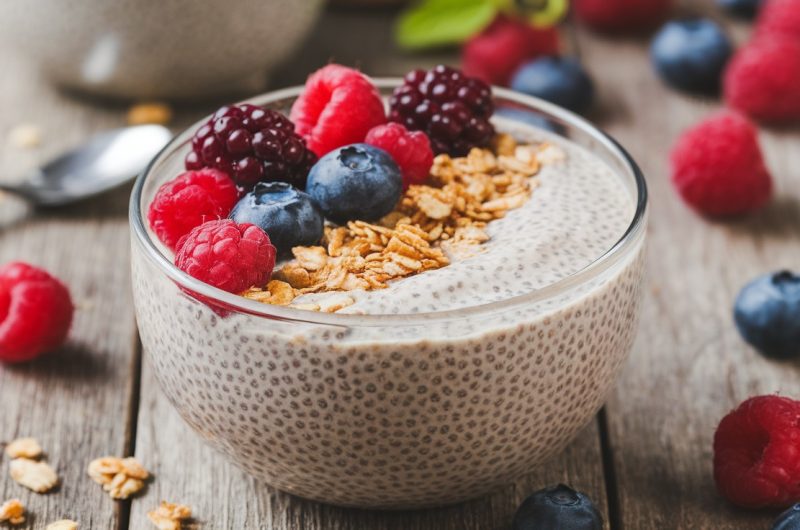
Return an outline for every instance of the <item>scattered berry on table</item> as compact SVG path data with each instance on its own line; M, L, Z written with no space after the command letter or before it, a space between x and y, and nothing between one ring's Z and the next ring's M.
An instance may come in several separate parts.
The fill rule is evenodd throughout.
M800 530L800 502L792 506L778 516L770 530Z
M756 22L756 32L759 37L787 37L791 39L800 40L800 0L765 0Z
M209 221L193 229L178 242L175 260L176 266L194 278L231 293L240 293L253 286L262 286L267 284L275 264L276 250L266 233L260 228L251 224L238 224L229 219Z
M310 149L320 157L334 149L346 145L363 141L368 131L374 127L386 122L386 117L383 102L377 89L365 75L354 69L335 64L330 64L311 74L306 82L304 91L293 104L290 115L298 133L304 137Z
M323 235L324 219L320 209L309 195L282 181L272 183L260 183L237 203L230 215L231 219L240 224L247 223L256 225L266 232L279 253L287 253L295 246L305 246L316 245Z
M390 101L390 121L401 123L409 130L423 130L428 136L435 154L447 153L453 156L465 156L471 148L488 145L494 134L494 129L489 120L494 110L494 106L490 87L482 81L465 75L456 69L443 65L439 65L428 71L414 70L405 75L403 84L395 89Z
M797 449L800 438L800 402L787 398L774 395L752 397L745 401L721 420L714 436L714 476L718 490L731 503L745 508L785 507L800 500L800 454Z
M582 493L576 491L565 485L561 484L556 486L544 489L536 492L523 501L513 519L512 530L529 530L552 529L575 530L602 530L603 526L602 518L590 499Z
M389 153L379 148L366 144L353 144L332 151L323 157L312 169L309 175L307 191L321 208L327 218L342 225L350 220L360 220L371 221L379 219L394 209L401 195L402 189L402 179L400 169Z
M651 57L656 70L664 81L675 88L697 92L715 92L719 88L723 70L733 52L733 48L730 41L720 26L710 19L693 19L669 22L659 31L651 45Z
M756 39L738 51L731 60L724 77L724 95L727 104L759 121L778 123L800 121L800 37L795 39L766 37Z
M426 181L433 163L434 156L427 135L421 131L408 131L403 125L396 123L390 123L378 126L368 132L365 143L381 148L390 154L400 168L402 175L404 189L413 184L420 184Z
M759 277L747 284L740 292L736 300L734 314L736 324L743 338L765 356L776 358L800 358L800 276L788 271L780 271Z
M489 26L466 42L462 50L462 67L465 75L480 79L486 83L504 86L508 85L513 74L522 63L542 55L550 55L557 54L559 50L559 39L557 30L553 27L543 28L532 27L529 21L500 14Z
M9 362L19 362L28 361L56 349L64 342L71 326L74 310L69 291L63 283L44 270L22 262L12 262L0 268L0 361Z
M717 0L718 5L732 14L740 17L751 18L756 15L764 2L761 0Z
M531 62L524 64L515 74L510 85L514 90L546 100L576 112L585 111L591 105L594 95L594 88L592 80L577 59L570 57L542 57Z
M574 0L574 12L578 20L593 29L599 31L612 33L623 32L637 32L655 27L668 16L673 6L673 0Z
M151 228L165 245L174 250L178 240L195 227L209 220L226 218L240 196L236 186L227 174L215 169L207 168L199 170L186 171L173 180L162 185L156 194L149 208L148 219Z
M259 181L284 181L303 189L308 171L317 158L306 146L305 142L294 130L294 126L288 118L276 111L249 104L221 107L192 137L192 151L187 155L185 163L186 169L193 170L205 167L211 167L224 171L242 188L250 189Z
M708 118L683 133L671 151L672 183L685 202L702 214L713 217L724 217L744 214L761 208L770 200L772 193L772 179L765 165L759 145L755 126L744 117L732 111L722 111Z

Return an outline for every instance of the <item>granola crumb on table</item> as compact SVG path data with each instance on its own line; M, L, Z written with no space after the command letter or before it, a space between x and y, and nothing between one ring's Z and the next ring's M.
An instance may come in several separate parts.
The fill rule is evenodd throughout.
M18 458L37 459L42 456L43 451L38 441L34 438L27 437L29 438L18 438L7 444L5 451L8 456L13 459Z
M104 490L114 499L119 500L128 498L143 489L145 482L150 476L149 472L134 458L103 457L93 460L89 465L87 471L90 477L97 483L102 485Z
M391 281L447 266L452 258L462 259L480 252L480 245L490 239L485 229L489 222L504 217L508 211L521 207L539 184L540 156L546 154L547 163L556 163L561 149L545 144L519 144L509 134L497 134L490 149L474 148L466 157L452 158L445 154L435 157L428 184L410 186L393 212L376 222L352 221L345 226L326 226L321 246L292 248L294 258L273 273L271 281L264 287L255 286L241 295L259 302L315 311L335 312L356 302L349 296L313 303L292 303L297 297L313 293L362 290L367 291L386 288Z
M77 522L67 519L61 519L63 520L56 521L47 525L45 530L77 530L79 526Z
M147 515L151 522L160 530L180 530L184 521L192 517L191 509L188 506L162 501L158 508L147 513Z
M16 458L9 463L9 471L11 478L19 484L37 493L45 493L53 489L59 482L58 476L53 468L46 463L24 458Z
M0 507L0 523L7 522L13 525L23 524L25 521L25 509L20 500L16 499L10 499L2 504Z

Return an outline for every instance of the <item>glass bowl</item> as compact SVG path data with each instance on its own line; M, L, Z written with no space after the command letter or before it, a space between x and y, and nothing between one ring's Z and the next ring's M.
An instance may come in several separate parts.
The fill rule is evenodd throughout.
M180 172L196 124L175 138L137 179L131 202L133 291L141 339L164 392L188 424L209 443L242 469L272 486L303 497L340 505L379 508L417 508L458 502L481 495L518 477L560 451L599 410L632 346L639 311L646 219L646 186L639 169L621 147L582 118L546 102L503 89L495 89L499 130L540 127L587 149L620 178L634 205L628 228L611 248L585 268L545 287L507 299L461 309L401 315L324 314L258 303L217 289L188 276L173 265L171 255L149 230L144 215L158 187ZM255 97L248 102L286 111L303 88L295 87ZM375 81L385 96L401 82L396 78Z

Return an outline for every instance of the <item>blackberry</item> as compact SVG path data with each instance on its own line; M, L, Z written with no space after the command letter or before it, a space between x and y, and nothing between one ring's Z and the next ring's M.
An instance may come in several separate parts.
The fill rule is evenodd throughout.
M309 170L317 160L316 155L306 147L305 140L295 133L293 123L279 112L248 104L221 107L203 126L197 130L192 139L192 150L185 159L186 169L190 170L211 167L227 172L239 187L247 190L252 189L256 183L264 181L278 181L287 182L300 189L304 188Z
M428 71L414 70L405 76L403 85L397 88L390 99L390 121L401 123L409 130L422 130L429 136L433 150L436 154L447 153L453 156L465 156L472 147L487 146L495 132L490 120L494 107L489 86L478 79L467 77L460 71L444 65L439 65Z

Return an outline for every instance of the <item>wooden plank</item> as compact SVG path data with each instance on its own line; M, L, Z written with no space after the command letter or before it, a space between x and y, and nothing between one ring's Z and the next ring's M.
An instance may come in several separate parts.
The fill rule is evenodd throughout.
M622 527L626 529L740 529L767 528L775 513L752 513L732 508L716 492L712 477L712 437L720 417L750 395L780 391L797 398L797 371L791 366L764 360L742 342L732 323L732 305L739 288L753 276L783 267L796 268L800 260L800 204L797 197L800 190L800 132L764 130L761 138L778 186L778 198L770 208L747 219L727 223L706 221L689 211L675 194L668 180L667 153L678 133L721 105L717 101L695 99L667 89L657 80L647 57L647 41L605 38L581 32L580 48L600 87L601 108L597 116L603 126L629 150L647 175L651 196L648 286L637 344L608 407L609 433L618 484ZM748 33L740 24L732 31L741 39ZM711 12L710 2L692 7Z
M130 398L138 359L135 347L136 336L130 294L127 207L128 188L71 208L26 219L24 206L6 197L0 199L0 263L19 259L43 266L60 277L70 286L77 308L75 322L68 344L53 356L22 366L0 366L0 442L23 436L35 436L43 445L49 462L57 469L63 483L57 492L39 496L19 486L7 476L8 457L0 455L0 500L19 497L32 515L28 524L20 528L44 528L47 523L67 516L80 522L82 528L115 529L119 522L119 507L86 476L86 466L91 459L104 454L120 454L126 450ZM41 126L44 134L42 147L25 152L0 142L0 159L4 172L0 179L12 177L68 147L76 145L95 130L123 123L122 113L112 108L92 108L59 94L6 50L0 51L0 60L6 74L0 77L0 136L4 137L14 125L28 121Z
M146 528L146 512L162 499L191 505L206 528L290 529L385 530L506 529L519 501L529 493L548 484L566 482L588 493L602 509L606 504L605 489L597 424L590 424L565 453L516 483L491 496L455 507L415 512L372 512L337 508L306 501L275 491L245 475L207 447L185 426L158 388L150 367L145 363L142 384L141 405L135 453L152 468L158 476L142 500L133 503L130 528ZM405 56L392 52L391 37L392 12L367 13L347 11L334 11L328 13L299 57L275 76L273 83L276 87L302 83L307 74L332 59L347 64L357 64L372 75L400 75L412 68L429 66L441 61L456 62L454 55ZM359 35L358 39L342 39L341 35Z

